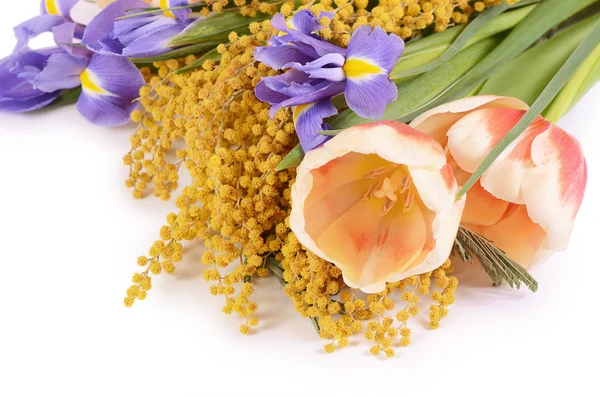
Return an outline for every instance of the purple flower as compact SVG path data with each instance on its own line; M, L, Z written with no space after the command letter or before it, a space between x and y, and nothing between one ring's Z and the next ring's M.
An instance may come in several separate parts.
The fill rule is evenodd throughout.
M58 97L62 90L82 86L82 91L76 107L82 115L95 124L104 125L116 125L125 124L129 119L129 115L137 106L135 100L144 81L137 67L125 58L95 54L73 42L80 32L78 25L63 18L62 23L56 20L39 27L28 21L14 29L20 42L12 55L0 61L0 110L12 112L25 112L35 110L46 106ZM39 50L31 50L27 45L28 39L46 31L52 31L57 47Z
M90 22L85 31L82 42L90 50L100 54L115 55L131 57L150 57L162 54L171 50L168 46L169 41L195 20L189 18L191 10L187 9L168 11L158 14L145 14L122 19L117 19L127 15L134 14L143 8L147 8L148 4L141 0L118 0L109 5ZM161 8L165 9L188 4L188 0L161 0Z
M46 66L52 51L45 50L43 51L22 51L0 60L0 92L0 111L17 112L23 112L32 111L43 107L55 100L61 91L47 92L37 89L33 85L33 80Z
M293 107L293 117L296 129L302 148L306 151L313 149L327 140L327 136L320 135L319 131L327 128L323 124L324 119L338 113L330 98L343 92L349 107L361 117L370 118L378 118L382 116L388 103L397 98L397 88L388 76L404 49L404 40L393 34L387 34L379 27L362 26L356 29L351 38L347 49L341 48L322 39L314 32L321 29L318 19L307 9L297 13L290 21L286 21L282 14L278 14L272 18L272 26L284 34L270 38L268 46L256 48L254 54L256 59L275 69L289 69L281 75L263 78L256 88L255 93L258 99L271 104L271 118L280 108Z
M41 0L40 11L41 15L56 15L71 19L70 13L72 8L77 4L79 0Z

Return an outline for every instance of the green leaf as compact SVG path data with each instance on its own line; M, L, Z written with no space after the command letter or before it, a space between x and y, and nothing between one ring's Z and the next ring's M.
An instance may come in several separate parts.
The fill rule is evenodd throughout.
M538 283L526 270L510 258L501 250L495 246L488 240L478 234L460 226L457 235L455 245L455 250L463 260L472 260L471 254L476 257L495 285L499 285L502 281L506 281L510 287L519 289L522 284L526 285L532 292L536 292L538 288Z
M221 54L217 52L216 47L206 53L195 61L175 71L175 73L178 74L184 73L189 71L195 69L202 67L203 63L207 60L219 61L221 58Z
M71 89L63 90L59 96L52 102L47 106L41 109L47 110L55 108L61 106L72 104L78 101L82 89L81 86Z
M579 68L573 76L548 107L544 111L542 114L548 120L555 123L559 121L565 113L567 113L574 104L578 102L585 93L596 83L600 80L600 43Z
M502 13L508 8L508 4L506 3L501 4L501 5L489 8L480 14L462 30L458 36L443 54L434 60L424 65L402 71L391 72L390 77L393 81L402 78L421 74L431 70L441 65L449 60L461 50L473 36L490 22L490 20Z
M213 42L204 42L176 49L167 53L152 57L142 58L130 58L131 61L136 64L145 64L169 60L170 59L181 58L191 54L197 54L202 53L215 48L218 46L219 42L215 41Z
M529 104L533 103L580 42L586 37L600 18L599 14L588 18L564 30L550 39L526 51L507 64L490 78L484 85L479 94L491 94L518 98Z
M305 154L302 149L300 145L301 144L297 144L276 167L274 171L280 171L285 169L294 168L298 166L301 162Z
M398 96L396 100L388 105L382 119L387 120L395 119L401 121L405 120L411 114L420 112L422 108L447 90L457 80L480 62L500 41L501 37L492 37L474 45L462 51L447 62L434 69L406 82L399 84L398 89ZM348 109L326 121L335 129L340 130L352 126L372 121L368 119L362 118L352 111ZM336 133L328 130L327 134Z
M533 44L550 29L575 13L584 5L590 3L590 0L545 0L535 7L509 34L488 56L472 69L452 87L421 110L421 112L462 97L477 87L501 68ZM412 117L418 115L413 113Z
M407 44L404 53L390 74L390 78L397 82L404 80L409 76L418 74L413 71L428 63L436 60L448 50L458 38L463 36L463 31L475 22L474 20L471 24L457 26L438 33L411 41ZM511 11L502 13L489 21L480 28L463 47L466 48L492 36L511 29L536 7L536 5L530 5Z
M168 8L163 9L159 7L150 7L144 8L144 11L134 12L129 13L123 16L115 18L116 21L140 16L156 14L161 14L167 11L172 11L182 9L191 8L195 7L198 8L199 4L193 4L191 5L185 5ZM88 1L90 0L85 0ZM130 10L125 10L128 11Z
M209 42L223 42L233 30L240 34L244 34L249 32L249 24L253 22L265 20L269 18L266 14L257 13L256 17L250 17L242 16L238 10L229 10L218 13L214 13L203 19L197 20L176 36L169 42L169 47L177 47L194 44Z
M492 150L463 186L456 197L460 198L465 194L497 158L529 125L550 103L579 67L592 52L596 47L600 41L600 23L597 23L592 31L579 45L570 56L525 114L519 121L502 139Z

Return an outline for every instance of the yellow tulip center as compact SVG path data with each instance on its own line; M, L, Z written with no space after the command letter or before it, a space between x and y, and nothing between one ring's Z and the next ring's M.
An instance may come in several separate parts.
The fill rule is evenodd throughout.
M412 188L412 180L406 166L393 165L390 167L383 166L375 168L364 175L364 178L375 180L364 195L363 200L367 201L373 197L385 199L380 215L386 215L400 198L403 202L403 212L409 211L413 206L415 197Z

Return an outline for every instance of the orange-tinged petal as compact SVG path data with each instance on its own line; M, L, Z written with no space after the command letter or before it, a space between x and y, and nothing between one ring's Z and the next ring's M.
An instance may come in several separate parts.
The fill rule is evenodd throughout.
M322 145L332 153L331 157L338 157L349 152L353 152L365 154L375 154L388 161L409 166L429 166L439 169L447 163L444 151L434 139L404 124L393 121L379 121L348 128L341 132L333 139Z
M414 184L424 204L431 210L437 213L448 211L452 207L458 187L452 169L448 163L440 169L433 169L426 167L408 167L411 176Z
M457 186L451 167L446 164L446 155L440 145L433 138L401 123L386 121L353 127L341 132L323 145L307 153L297 170L296 181L292 188L292 207L290 225L300 243L315 254L339 267L348 285L370 293L381 292L387 282L393 282L417 273L430 271L444 263L450 253L465 200L454 203Z
M531 158L531 147L534 140L537 136L551 127L551 123L545 120L541 117L538 117L492 164L483 175L480 181L482 187L496 197L517 204L523 204L524 200L522 190L522 185L523 179L527 172L536 167Z
M485 190L478 181L468 192L464 211L462 217L461 223L480 225L492 225L499 221L506 211L510 203L508 202L497 198Z
M393 164L376 155L365 155L357 153L349 153L345 155L334 159L328 163L318 168L311 171L313 178L313 185L311 195L320 196L341 186L348 183L360 180L364 180L365 175L370 171L379 167L385 166L389 167Z
M304 204L305 230L314 240L318 240L319 237L328 226L359 202L363 201L365 193L373 181L365 179L361 179L338 187L322 195L316 192L308 196Z
M528 267L534 263L539 252L543 247L547 235L540 225L533 222L528 215L527 208L523 205L511 204L503 219L494 225L483 228L483 236L490 240L495 245L502 250L512 259L524 267Z
M532 220L540 225L548 233L548 239L544 247L556 252L567 248L569 239L576 215L582 202L587 181L587 167L581 146L576 139L554 124L550 129L538 135L534 140L531 147L531 157L536 168L528 172L523 181L523 193L528 212Z
M503 97L488 95L477 96L464 98L436 107L424 113L413 120L410 124L410 126L426 133L434 138L445 148L447 141L446 134L450 127L454 124L470 111L482 108L511 108L523 110L528 110L527 104L515 98Z
M390 280L389 276L410 265L420 255L425 243L427 232L422 213L418 205L414 205L409 211L403 212L401 206L396 206L385 216L380 216L382 201L377 199L358 203L335 221L323 232L319 238L318 244L321 249L342 271L346 282L349 286L360 289L365 292L378 292L385 288L385 282L394 280Z
M470 112L453 125L448 132L448 145L451 154L454 159L461 168L469 173L473 173L495 146L510 130L524 114L526 111L506 108L485 108Z
M433 234L436 243L435 246L427 256L424 262L411 268L405 275L406 277L434 270L443 264L449 257L454 244L466 199L464 195L460 200L455 201L451 209L443 213L437 214L432 224Z

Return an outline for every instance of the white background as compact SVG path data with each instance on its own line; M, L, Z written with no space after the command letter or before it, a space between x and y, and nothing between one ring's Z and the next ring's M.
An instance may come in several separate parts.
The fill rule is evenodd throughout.
M597 254L600 219L600 158L594 150L600 150L600 84L595 87L559 124L579 138L587 155L589 174L587 193L567 252L555 255L548 263L532 271L541 286L537 293L492 287L479 269L462 272L456 302L436 332L413 323L413 344L388 361L368 354L369 345L362 341L328 356L309 321L296 314L275 279L261 282L257 292L261 324L253 335L243 336L237 331L241 320L220 313L222 300L208 294L208 285L202 280L197 248L192 248L174 276L157 276L147 299L126 310L122 300L139 255L145 254L173 205L153 198L134 200L123 182L128 174L120 159L129 149L128 139L133 127L112 129L90 126L72 106L49 112L19 115L0 114L0 396L176 396L383 396L386 391L394 395L541 395L549 392L590 395L598 392L600 261ZM11 26L37 14L39 1L4 2L0 18L0 56L8 55L13 45Z

